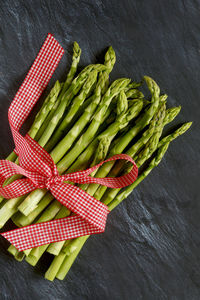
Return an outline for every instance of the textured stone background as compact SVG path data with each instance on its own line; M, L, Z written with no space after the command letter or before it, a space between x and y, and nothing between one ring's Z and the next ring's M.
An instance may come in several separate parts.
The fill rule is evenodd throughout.
M57 78L62 78L70 63L72 43L75 40L79 42L83 52L81 60L81 66L101 59L106 47L111 44L117 52L117 62L112 74L112 80L123 75L139 80L143 74L152 76L169 96L169 105L182 105L183 109L175 125L190 120L194 121L192 130L171 145L162 163L135 191L127 200L110 215L105 234L90 238L70 272L66 280L62 281L48 282L42 276L49 264L49 256L45 256L35 269L25 263L19 263L7 254L7 242L0 238L0 299L25 300L29 299L54 300L68 299L79 300L85 299L94 300L166 299L191 300L200 299L200 236L199 232L200 222L199 182L200 142L199 127L200 97L200 0L188 0L177 1L167 0L110 0L82 1L46 0L42 1L32 0L26 1L8 0L0 0L0 152L1 158L7 157L13 146L7 119L7 110L11 102L48 32L52 32L66 50L65 56L57 69L51 84Z

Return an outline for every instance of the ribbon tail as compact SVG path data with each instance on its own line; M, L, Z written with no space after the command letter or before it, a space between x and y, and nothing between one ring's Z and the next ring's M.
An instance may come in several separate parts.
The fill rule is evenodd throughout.
M105 228L108 211L108 207L91 196L84 191L77 187L66 183L57 183L51 186L50 190L54 197L76 214L68 217L42 223L39 223L2 233L2 235L20 251L37 247L43 245L70 239L86 235L89 235L104 232Z
M43 245L66 240L82 236L101 233L105 231L89 223L85 220L79 216L75 215L69 217L32 225L13 230L0 234L5 238L20 251L23 251L32 248L38 247Z

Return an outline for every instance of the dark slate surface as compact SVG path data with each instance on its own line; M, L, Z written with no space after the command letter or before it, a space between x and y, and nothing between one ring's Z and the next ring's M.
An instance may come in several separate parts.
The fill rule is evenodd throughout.
M13 146L7 119L7 112L9 105L48 32L52 32L66 50L65 56L57 69L53 79L62 77L70 63L72 43L75 40L79 42L83 51L81 66L96 61L96 58L101 58L107 46L111 44L117 52L117 63L112 74L113 79L123 75L139 80L145 73L156 79L164 92L168 93L170 105L182 105L183 109L175 124L190 120L195 121L192 130L171 145L162 163L137 189L125 202L110 215L105 234L90 238L70 272L66 280L62 281L48 282L42 276L49 265L49 257L45 255L38 267L34 269L26 263L19 263L7 254L7 242L0 238L0 300L11 299L17 300L32 299L50 300L69 299L77 300L88 299L97 300L164 299L193 300L200 299L200 256L199 252L200 238L199 230L200 222L199 182L200 140L199 133L200 91L199 87L200 77L200 1L142 0L138 1L124 0L116 1L112 0L80 1L49 0L41 1L32 0L26 1L9 0L1 1L0 12L0 152L2 159L8 155Z

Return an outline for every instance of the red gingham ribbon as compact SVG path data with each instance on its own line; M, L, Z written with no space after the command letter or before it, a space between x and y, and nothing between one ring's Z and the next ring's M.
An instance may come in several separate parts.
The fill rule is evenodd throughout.
M96 183L113 188L121 188L130 184L137 178L138 170L136 164L130 156L123 154L114 156L89 169L60 176L54 163L50 155L36 142L27 134L24 138L19 132L20 128L43 91L51 77L64 52L63 48L61 47L51 34L49 34L38 55L23 83L16 95L10 106L8 116L19 160L19 165L6 160L0 160L0 194L7 199L18 197L39 188L45 188L49 190L55 198L76 214L65 218L32 225L2 233L3 236L8 240L20 251L55 242L61 241L86 235L104 232L108 211L108 207L76 186L64 182L69 181L76 183ZM96 178L89 176L92 172L106 162L119 159L124 159L131 162L133 165L131 172L120 177L114 178ZM3 186L4 180L15 174L20 174L25 177L15 181L7 186Z

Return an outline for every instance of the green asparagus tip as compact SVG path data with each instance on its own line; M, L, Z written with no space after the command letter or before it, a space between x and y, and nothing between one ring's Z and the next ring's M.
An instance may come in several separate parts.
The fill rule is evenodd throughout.
M164 94L160 96L160 102L162 102L166 101L166 100L168 97L168 95L166 94Z
M135 115L138 110L139 113L142 109L143 105L143 100L141 99L136 99L132 101L132 104L129 109L127 113L127 118L129 122Z
M116 55L114 49L113 50L112 46L110 46L107 51L105 55L105 59L104 66L105 64L108 68L110 72L112 70L114 65L116 61Z
M152 95L157 94L159 94L160 90L159 86L157 84L152 78L148 76L145 76L143 77Z
M97 147L96 157L98 157L97 161L96 162L98 163L104 159L105 159L106 155L107 155L110 143L110 141L108 137L102 137L99 142L98 149Z
M128 108L128 103L126 95L124 91L122 90L119 95L117 103L117 115L121 115L121 114L126 112Z
M166 114L164 122L164 126L165 125L169 123L172 122L179 113L181 109L181 106L177 106L179 107L173 107L166 110Z
M76 41L74 41L73 48L74 55L79 56L81 55L81 49L79 45Z
M177 106L179 107L174 107L169 109L171 112L172 117L173 115L173 119L179 114L181 110L181 106Z
M184 123L179 129L180 134L182 134L186 132L191 126L193 122L186 122L188 123Z

